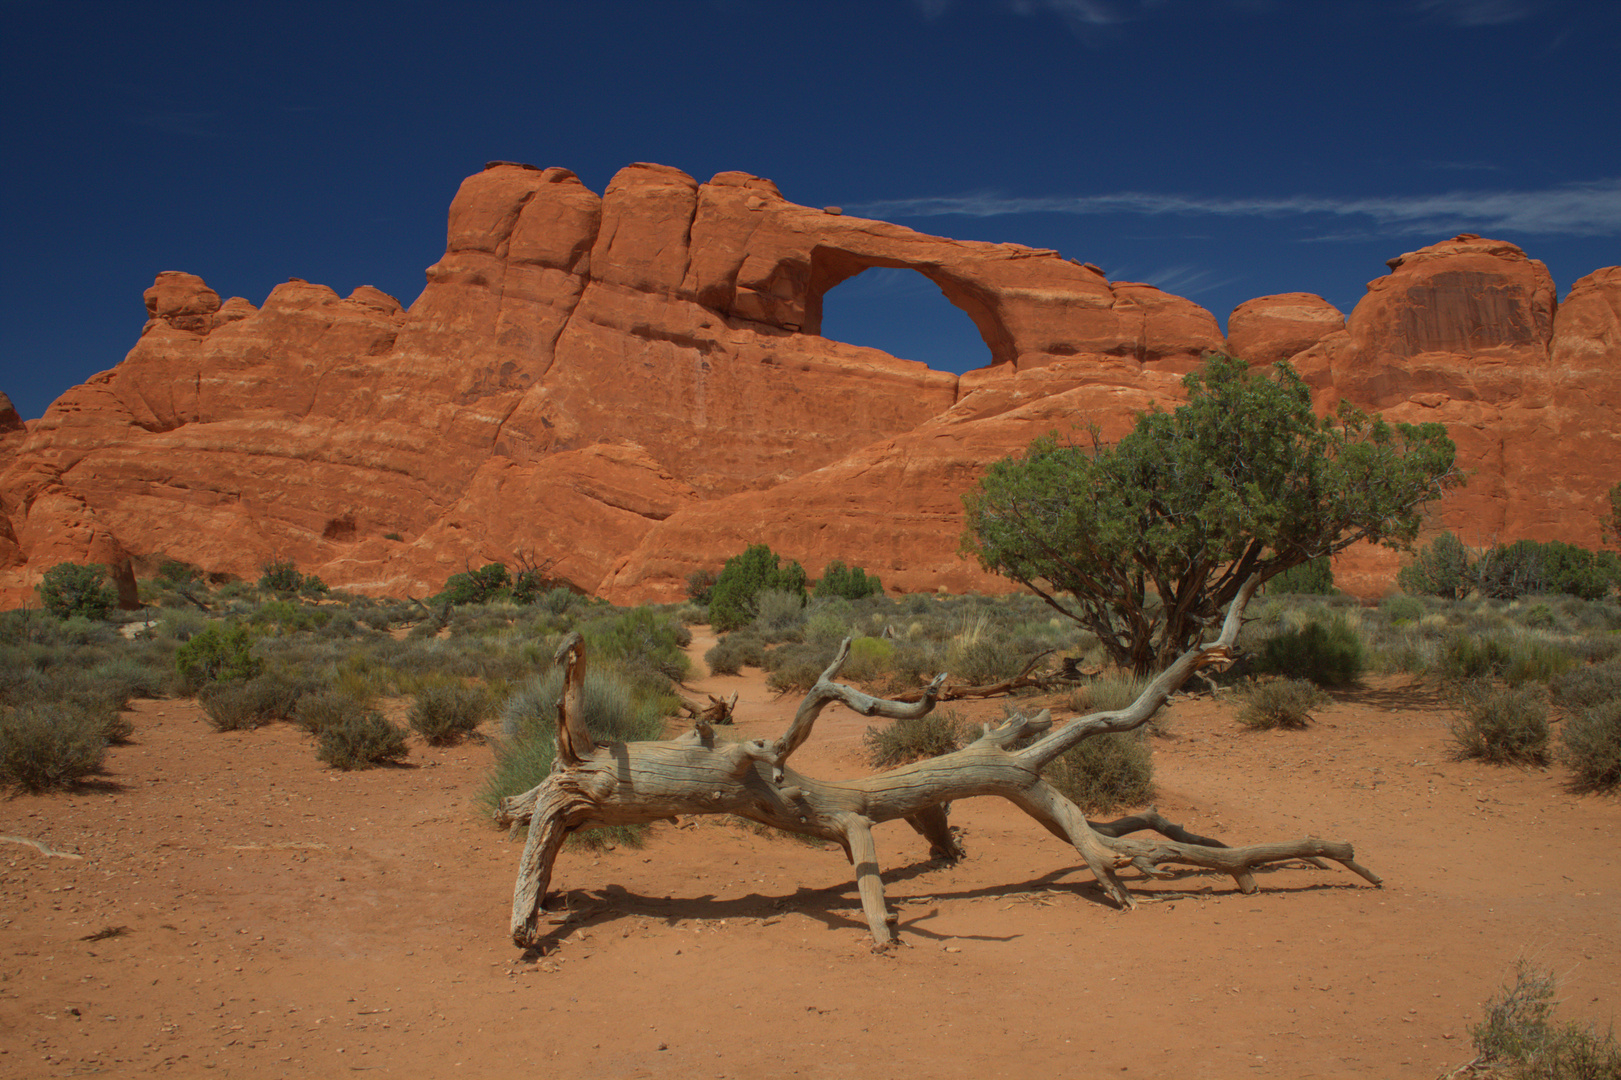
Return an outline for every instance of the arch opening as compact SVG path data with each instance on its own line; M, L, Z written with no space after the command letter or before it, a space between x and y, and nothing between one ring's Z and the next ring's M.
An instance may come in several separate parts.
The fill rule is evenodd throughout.
M856 266L850 272L811 294L806 330L848 344L879 349L895 357L926 363L931 369L959 374L992 365L998 360L984 332L969 313L949 299L941 287L922 271L905 266Z

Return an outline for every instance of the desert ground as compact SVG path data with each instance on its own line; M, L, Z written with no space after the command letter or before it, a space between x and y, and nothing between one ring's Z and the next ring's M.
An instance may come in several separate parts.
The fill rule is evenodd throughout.
M1569 793L1562 769L1518 770L1450 759L1447 702L1412 676L1371 676L1324 708L1306 731L1250 732L1235 722L1236 703L1203 695L1175 699L1168 738L1154 740L1160 812L1189 828L1236 844L1311 835L1347 840L1386 884L1375 889L1350 873L1291 864L1259 875L1260 894L1242 896L1230 878L1190 871L1160 882L1126 874L1140 907L1124 913L1107 904L1077 855L1009 804L979 798L952 807L970 857L954 866L928 860L926 844L901 822L877 832L889 901L900 917L898 949L874 953L844 854L713 818L653 828L644 847L565 850L553 881L553 932L541 951L514 949L506 929L519 848L474 803L493 751L479 739L442 749L415 743L407 766L340 774L321 764L293 724L219 734L191 700L136 701L133 740L110 751L103 775L69 792L0 800L0 1076L156 1075L269 1077L314 1075L638 1077L1432 1077L1471 1058L1469 1026L1521 956L1564 975L1562 1017L1610 1021L1621 985L1621 863L1614 854L1621 800ZM864 719L834 705L794 761L803 772L831 778L861 774ZM746 737L778 734L798 701L776 698L753 669L740 676L693 679L692 694L739 692L738 731ZM975 716L1000 716L1002 701L952 706ZM715 640L698 627L694 659Z

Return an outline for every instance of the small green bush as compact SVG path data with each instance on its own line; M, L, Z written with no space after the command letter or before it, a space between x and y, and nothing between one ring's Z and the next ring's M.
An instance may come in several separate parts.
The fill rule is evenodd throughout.
M60 619L79 617L95 620L105 619L118 602L117 592L107 581L107 568L99 564L82 565L73 563L61 563L47 570L36 589L46 610Z
M1469 1029L1477 1056L1469 1071L1503 1080L1616 1080L1621 1077L1621 1049L1611 1029L1601 1034L1595 1027L1577 1022L1558 1024L1551 1018L1558 1002L1559 979L1550 971L1536 968L1523 958L1517 964L1515 979L1487 1000L1483 1020Z
M1357 682L1366 666L1366 651L1361 639L1343 616L1335 615L1326 627L1314 618L1298 630L1288 630L1264 640L1256 667L1260 673L1307 679L1321 686L1345 686Z
M840 674L841 680L859 683L874 682L889 675L896 651L893 643L887 639L868 637L857 637L852 639L850 652Z
M408 714L409 726L431 744L440 745L453 742L473 733L490 713L490 702L482 688L451 684L426 686L417 694Z
M768 643L802 640L806 621L805 600L803 595L786 590L766 589L756 594L753 602L755 615L747 628Z
M1254 730L1269 730L1275 728L1303 729L1310 723L1312 710L1331 700L1310 680L1283 678L1251 682L1244 694L1244 702L1238 713L1239 722Z
M767 685L778 693L803 692L809 690L832 661L837 647L806 642L783 644L765 654L763 666L768 673Z
M1621 698L1614 698L1584 709L1566 721L1561 732L1561 761L1574 772L1574 787L1589 791L1613 790L1621 785Z
M867 575L862 567L846 567L842 560L834 559L827 564L813 594L817 598L841 597L852 600L883 594L882 584L876 575Z
M318 736L328 728L354 722L366 712L366 703L364 699L338 689L320 689L299 698L295 706L292 719L309 734Z
M1387 597L1380 605L1380 611L1392 626L1416 622L1423 618L1426 613L1425 605L1413 596L1398 596Z
M1044 778L1086 813L1107 813L1119 807L1145 805L1154 795L1152 753L1146 736L1140 731L1092 736L1052 761L1043 772Z
M299 591L304 580L291 559L273 559L261 565L261 576L258 582L258 588L263 591L281 594L292 594Z
M401 761L409 755L405 731L375 711L364 711L357 717L348 717L327 726L320 733L317 755L320 760L335 768L345 771L368 768L387 761Z
M1546 764L1550 733L1546 705L1539 694L1531 688L1502 688L1481 680L1464 684L1458 691L1458 715L1449 726L1456 754L1461 759L1475 758L1494 764Z
M898 718L886 725L868 727L863 736L863 744L872 767L887 768L953 752L972 739L968 727L953 710L936 710L920 717Z
M1331 559L1327 556L1321 556L1285 570L1270 579L1265 586L1267 594L1318 595L1333 595L1335 590Z
M246 625L235 623L223 628L214 624L181 645L175 656L176 670L186 688L194 692L210 681L242 680L254 677L262 668L264 662L250 654L254 639Z
M0 706L0 784L30 792L42 792L66 786L100 769L108 744L103 722L80 709L36 702L15 707Z
M271 672L243 680L226 680L207 683L197 692L197 700L212 724L218 731L250 730L274 721L295 719L301 698L319 689L312 681L296 679L280 672Z
M713 675L738 675L744 666L761 667L764 661L765 643L758 637L742 630L722 636L704 655L704 661Z
M790 592L803 599L805 594L806 574L798 562L791 562L785 567L779 565L780 557L764 544L754 544L742 553L727 560L711 591L709 603L711 623L717 631L726 632L740 628L753 620L756 614L755 599L762 591L773 590Z
M1413 595L1435 596L1450 600L1460 599L1469 592L1473 584L1473 576L1468 552L1458 538L1449 532L1445 532L1420 549L1414 562L1398 571L1397 583L1403 592Z
M718 574L713 569L703 568L690 572L686 579L686 596L695 603L701 605L708 605L713 588L718 578Z
M1548 683L1553 702L1563 708L1578 709L1593 707L1614 700L1621 700L1621 661L1611 660L1600 663L1575 667L1552 678Z

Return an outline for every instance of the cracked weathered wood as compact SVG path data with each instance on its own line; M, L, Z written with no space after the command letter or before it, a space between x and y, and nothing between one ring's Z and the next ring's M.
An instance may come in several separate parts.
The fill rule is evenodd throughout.
M586 663L584 641L571 634L555 656L566 667L565 689L558 707L558 754L551 775L534 789L501 801L496 820L512 826L530 825L515 887L510 933L522 948L539 940L541 911L555 860L568 833L597 826L646 823L682 815L733 814L781 830L838 842L853 863L862 904L873 938L881 946L893 941L892 919L886 909L872 825L904 818L946 859L963 854L945 823L945 803L984 794L1005 797L1076 849L1108 896L1124 909L1136 906L1116 871L1129 866L1153 877L1169 862L1230 873L1243 893L1255 891L1254 869L1267 863L1320 857L1335 860L1377 886L1381 879L1355 861L1351 844L1311 838L1235 848L1188 833L1153 812L1094 827L1074 804L1040 777L1047 764L1088 737L1133 730L1147 722L1190 674L1227 658L1257 581L1251 580L1232 603L1218 639L1187 651L1124 709L1088 715L1055 729L1047 714L1011 717L959 751L849 781L829 782L798 774L787 761L809 737L824 707L837 701L864 716L913 717L929 713L947 676L939 675L913 704L879 699L834 681L849 653L848 639L804 699L784 735L773 741L717 742L711 725L699 717L692 730L673 740L597 745L585 730L578 703ZM1125 834L1147 828L1161 837L1141 840ZM1039 736L1026 747L1011 749L1030 735Z

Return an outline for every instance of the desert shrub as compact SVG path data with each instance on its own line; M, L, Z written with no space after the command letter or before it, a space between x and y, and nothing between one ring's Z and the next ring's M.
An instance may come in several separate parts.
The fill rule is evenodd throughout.
M841 671L840 678L848 681L865 683L875 681L889 673L895 652L894 644L886 639L868 637L857 637L852 639L849 655Z
M819 644L838 643L855 631L852 626L853 606L842 600L832 602L823 602L813 610L809 611L805 620L803 635L806 640Z
M764 589L756 594L753 601L755 615L748 627L768 644L802 638L802 630L806 623L805 599L802 593L777 589Z
M1327 703L1330 699L1311 680L1284 678L1255 681L1249 685L1244 694L1244 701L1238 713L1238 721L1251 729L1266 730L1280 727L1300 730L1309 724L1311 710Z
M1552 641L1525 634L1501 633L1481 635L1464 633L1455 635L1444 645L1439 658L1440 673L1448 679L1466 680L1498 676L1514 687L1529 682L1546 682L1575 665L1575 657Z
M740 631L721 637L714 646L705 653L704 660L711 673L717 675L737 675L744 666L760 667L763 663L766 649L765 644L760 638L748 632Z
M796 562L791 562L785 567L779 565L780 557L764 544L754 544L742 553L727 560L712 589L709 603L711 622L717 631L729 631L737 629L752 621L755 616L755 599L759 593L768 590L787 591L804 598L806 577L803 568Z
M818 598L840 597L855 600L874 595L882 595L883 587L877 575L867 575L862 567L846 567L842 560L834 559L828 563L814 590L814 596Z
M1044 778L1086 813L1107 813L1119 807L1140 805L1149 801L1154 795L1152 754L1146 735L1139 731L1092 736L1052 761L1043 772Z
M1546 705L1539 694L1531 688L1503 688L1479 679L1462 685L1458 692L1457 715L1449 726L1457 758L1474 758L1495 764L1545 764L1550 733Z
M708 605L714 585L718 579L718 574L713 569L703 568L690 572L686 579L686 596L695 603L701 605Z
M1533 593L1560 594L1595 600L1608 594L1621 577L1621 562L1614 553L1590 551L1561 541L1539 542L1524 539L1495 547L1481 556L1473 568L1474 584L1482 596L1512 600Z
M579 628L593 657L658 672L670 680L679 682L687 676L691 665L681 648L691 641L691 631L669 616L644 606L581 624Z
M443 590L429 601L431 605L438 607L488 603L509 595L512 582L511 576L505 565L500 563L490 563L479 569L453 575L447 581Z
M508 698L501 711L503 737L496 747L495 762L479 794L479 802L492 811L502 799L530 789L549 776L555 756L556 710L563 686L563 671L554 667L546 675L529 678ZM594 663L587 669L582 696L583 718L594 739L600 742L627 742L659 738L663 734L664 718L676 711L677 700L668 690L609 664ZM638 825L595 830L582 841L589 843L622 842L638 844L645 830Z
M97 719L76 707L34 702L14 707L0 705L0 784L30 792L42 792L62 787L99 770L109 743L103 726Z
M967 635L953 641L948 651L948 668L954 676L974 686L988 685L1013 678L1020 672L1029 658L1004 637L987 633Z
M1352 684L1361 676L1366 664L1366 650L1360 638L1344 616L1336 615L1325 625L1314 618L1298 629L1286 630L1264 640L1255 668L1261 673L1308 679L1321 686L1342 686Z
M1391 625L1416 622L1424 617L1426 610L1423 603L1413 596L1390 596L1382 602L1379 609Z
M896 719L886 725L867 727L862 740L871 766L878 768L886 768L952 752L971 740L970 729L953 710L934 710L922 716Z
M1556 626L1557 620L1553 608L1545 602L1538 602L1530 605L1519 612L1517 618L1521 625L1533 629L1551 630Z
M254 638L245 624L233 623L226 627L212 625L183 644L176 652L175 666L184 686L192 692L208 682L238 680L252 678L262 669L262 661L250 654Z
M1273 594L1316 595L1332 595L1335 591L1331 559L1327 556L1321 556L1280 572L1266 583L1266 592Z
M1556 676L1548 682L1553 703L1562 707L1575 709L1586 708L1621 699L1621 662L1611 660L1602 663L1578 666Z
M141 658L133 655L122 656L97 663L86 670L87 678L105 688L122 704L134 698L160 698L169 693L174 672L171 658L162 653L157 653L150 662L143 663Z
M258 588L263 591L281 594L292 594L299 591L304 580L291 559L273 559L261 565L261 576L258 582Z
M333 767L345 771L367 768L386 761L401 761L409 755L405 731L375 711L368 710L353 716L348 716L323 728L319 736L317 758Z
M206 684L198 691L197 698L213 726L222 731L251 729L273 721L295 719L302 698L321 689L321 685L315 680L281 671L271 671L243 680L216 681Z
M1115 670L1092 681L1072 692L1067 702L1070 708L1080 714L1122 710L1134 703L1150 680Z
M1469 555L1461 541L1450 532L1445 532L1419 550L1414 562L1398 571L1397 583L1403 592L1413 595L1437 596L1447 599L1460 599L1470 591L1473 581Z
M408 714L409 726L430 743L437 745L453 742L474 732L490 713L490 702L482 688L462 685L446 684L424 687L416 696Z
M282 633L288 633L321 628L331 622L335 614L331 609L307 606L290 600L273 600L260 605L246 620L253 626L266 628Z
M1561 732L1561 761L1574 772L1574 785L1580 790L1611 790L1621 786L1621 698L1613 698L1584 709L1566 721Z
M366 703L364 699L338 689L328 688L316 690L299 698L294 708L292 719L309 734L318 736L329 727L350 723L357 719L365 712Z
M117 592L107 581L107 568L99 564L61 563L47 570L36 589L46 610L60 619L79 617L97 620L106 618L118 602Z
M189 608L165 610L159 617L156 628L158 637L171 639L177 642L185 642L203 632L209 626L209 620L206 614L201 611Z
M1601 1034L1595 1027L1577 1022L1560 1024L1552 1020L1560 982L1552 972L1537 968L1523 958L1518 962L1514 981L1498 990L1486 1003L1482 1021L1469 1029L1477 1056L1469 1071L1504 1080L1613 1080L1621 1076L1621 1048L1610 1029Z
M767 683L770 688L780 693L808 691L831 662L838 647L832 645L798 642L784 644L767 652L762 665L768 673Z

